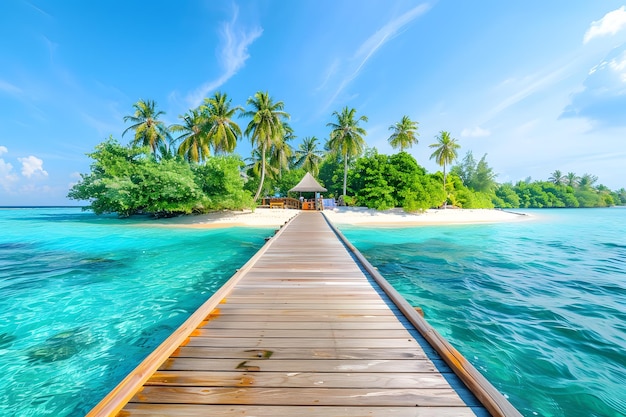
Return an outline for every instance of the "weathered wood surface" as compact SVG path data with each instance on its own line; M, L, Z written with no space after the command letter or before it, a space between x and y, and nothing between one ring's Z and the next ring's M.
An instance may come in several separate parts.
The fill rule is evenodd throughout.
M127 404L116 405L116 401L127 402L131 388L118 387L114 390L122 400L111 398L108 405L96 407L89 416L119 415L124 416L278 416L411 416L415 417L488 415L474 397L464 395L462 399L449 382L451 376L440 373L407 327L407 323L378 287L374 286L319 212L301 213L280 231L239 274L238 279L212 303L206 302L204 315L176 346L160 349L169 354L161 359L159 371L150 370L158 360L156 356L148 359L149 365L137 367L138 376L126 378L143 384Z
M223 417L244 416L267 417L287 416L326 417L420 417L475 417L476 415L471 408L453 407L381 407L375 406L371 407L357 406L348 407L336 406L269 406L247 405L212 405L210 414L206 414L207 407L203 405L175 404L150 404L130 403L119 416L149 416L153 417L178 416L193 417L200 416Z

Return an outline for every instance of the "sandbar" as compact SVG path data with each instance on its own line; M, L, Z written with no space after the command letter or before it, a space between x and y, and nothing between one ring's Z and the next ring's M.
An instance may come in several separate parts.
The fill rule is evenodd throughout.
M400 209L394 209L382 211L358 207L337 207L323 212L331 222L337 225L400 227L407 227L425 225L443 225L508 222L526 220L532 216L521 213L496 209L433 209L420 213L407 213ZM256 208L255 210L231 211L222 211L200 215L187 215L174 218L154 220L151 224L164 227L208 228L239 227L278 227L284 224L300 212L299 210L283 209Z

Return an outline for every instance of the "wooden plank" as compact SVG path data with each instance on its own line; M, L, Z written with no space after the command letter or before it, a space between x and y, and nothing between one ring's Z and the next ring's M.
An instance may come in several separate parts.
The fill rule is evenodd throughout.
M315 359L279 360L253 359L248 360L230 359L196 358L173 357L166 360L159 369L163 371L168 370L227 371L239 370L243 371L268 372L351 372L355 373L364 372L380 372L399 373L416 372L420 373L427 372L435 372L436 368L430 360L396 360L380 359L358 360Z
M276 310L283 311L305 311L311 313L316 313L319 311L328 311L333 312L339 310L357 311L362 310L368 311L379 310L383 312L387 313L393 310L387 306L383 301L370 301L346 303L307 303L299 304L295 303L274 301L266 303L232 303L228 302L220 305L221 312L227 312L230 310L252 310L267 311L271 312ZM379 311L374 312L379 313Z
M219 309L215 310L205 318L205 322L223 321L252 323L279 322L319 322L330 323L353 322L356 320L367 320L368 323L390 323L388 322L399 321L395 315L380 315L354 314L354 312L344 312L344 314L322 316L309 314L294 314L290 315L270 314L247 315L241 314L224 313Z
M131 400L134 402L160 404L174 403L195 404L283 405L315 406L411 406L415 407L426 406L462 406L466 405L453 389L359 389L297 388L257 388L203 387L164 387L146 386Z
M261 338L238 338L218 339L206 337L190 337L184 346L232 347L237 348L262 348L266 349L273 348L331 348L335 347L342 348L384 348L415 347L420 345L413 339L393 339L389 340L383 339L339 339L335 340L323 339L308 339L302 338L298 339L280 338L269 339Z
M476 415L471 408L463 407L381 407L375 406L371 407L357 406L350 407L340 406L269 406L247 405L212 405L168 404L153 404L131 403L125 408L123 416L180 417L204 417L208 416L215 417L250 416L261 417L293 416L310 417L391 417L475 417Z
M206 327L196 330L192 336L218 338L238 338L242 337L253 338L289 338L293 339L304 338L333 339L365 338L370 339L403 339L412 337L405 329L393 330L366 330L362 329L352 330L310 329L301 330L296 328L283 330L277 329L249 329L245 330L237 329L226 329L208 328Z
M290 309L277 307L273 309L254 308L238 307L233 306L225 307L220 306L220 314L234 314L249 316L270 314L291 316L295 315L300 316L309 316L337 318L344 316L354 317L363 316L395 316L396 312L389 309L353 309L353 310L337 308L338 309L321 309L313 311L304 309Z
M286 330L290 329L309 330L405 330L405 326L394 318L389 320L377 322L361 321L346 321L342 322L332 321L312 321L308 322L300 321L259 321L255 322L247 320L243 321L235 321L217 320L207 321L202 324L200 328L217 329L236 329L240 330L257 329L263 329Z
M427 355L418 345L411 348L336 348L274 348L270 350L226 347L222 348L208 347L183 346L172 353L171 358L181 357L196 358L211 358L220 359L224 358L243 359L256 359L270 355L273 360L292 359L310 359L319 358L340 360L345 359L402 359L406 360L415 359L427 359Z
M449 384L441 374L437 373L360 373L357 378L351 373L297 372L241 372L195 371L158 371L147 381L145 385L158 386L166 386L241 387L260 386L268 388L277 388L281 387L292 388L313 388L317 387L332 388L405 388L442 389L449 388Z

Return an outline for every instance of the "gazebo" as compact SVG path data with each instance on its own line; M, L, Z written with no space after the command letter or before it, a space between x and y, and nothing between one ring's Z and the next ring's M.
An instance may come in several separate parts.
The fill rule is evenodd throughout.
M311 201L304 201L301 197L302 207L300 207L304 210L308 210L323 209L322 202L317 193L324 192L328 190L321 186L310 173L307 172L306 174L298 184L288 191L291 192L299 192L300 194L303 192L312 192L316 193L315 199Z

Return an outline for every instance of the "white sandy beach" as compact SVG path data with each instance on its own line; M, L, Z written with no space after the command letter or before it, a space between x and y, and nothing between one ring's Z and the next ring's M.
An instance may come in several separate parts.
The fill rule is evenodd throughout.
M398 209L382 211L356 207L342 207L331 210L325 210L324 214L336 225L355 225L364 226L368 225L394 227L429 225L488 223L507 222L525 220L531 216L501 210L483 209L432 209L420 214L411 214ZM279 227L300 212L299 210L258 208L253 211L249 210L239 211L224 211L201 215L180 216L176 218L155 220L154 225L169 227L180 227L207 228L241 226L256 227Z

